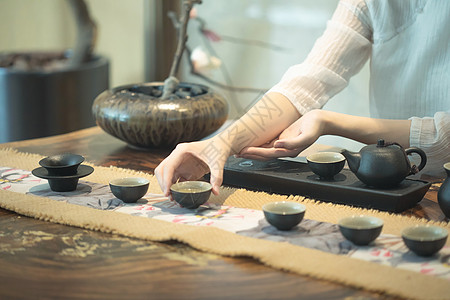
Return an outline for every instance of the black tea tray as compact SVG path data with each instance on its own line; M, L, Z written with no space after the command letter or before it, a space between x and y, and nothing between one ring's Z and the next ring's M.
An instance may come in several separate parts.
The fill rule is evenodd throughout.
M400 212L413 207L421 200L430 187L431 183L419 180L405 179L398 187L387 189L378 189L369 187L359 181L355 175L348 169L343 170L331 180L322 180L310 170L306 163L283 160L274 160L266 162L230 157L227 162L224 169L224 185L287 195L301 195L318 200L335 203L375 209L392 212Z

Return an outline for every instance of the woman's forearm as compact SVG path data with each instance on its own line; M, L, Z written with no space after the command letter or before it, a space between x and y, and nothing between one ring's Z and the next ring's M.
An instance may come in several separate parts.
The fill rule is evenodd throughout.
M227 147L230 155L239 153L244 147L253 146L259 146L275 138L287 127L301 116L296 109L288 99L279 93L268 93L259 100L248 112L222 132L212 138L212 142L217 142L221 145Z
M396 142L406 148L409 147L409 142L411 122L410 120L398 120L376 119L372 118L348 115L329 111L321 111L326 125L325 133L331 135L336 135L348 138L367 144L372 144L376 143L378 139L383 139L389 142Z

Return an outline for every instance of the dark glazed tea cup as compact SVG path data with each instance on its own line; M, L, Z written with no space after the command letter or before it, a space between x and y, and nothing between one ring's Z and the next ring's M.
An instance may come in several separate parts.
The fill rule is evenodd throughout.
M342 170L345 164L345 158L342 154L335 152L317 152L306 157L308 165L312 171L322 179L330 180Z
M374 241L380 234L382 230L383 225L383 221L380 219L372 216L360 215L354 215L352 216L343 218L338 221L338 225L341 232L344 237L355 244L360 246L367 245Z
M402 231L402 238L404 242L409 249L416 254L420 256L431 256L438 252L445 244L448 236L448 231L438 226L420 225L409 227Z
M301 222L305 215L306 207L302 204L296 202L284 201L279 202L274 202L266 204L262 207L265 217L269 224L275 227L279 230L290 230Z
M84 161L84 157L80 155L76 154L68 153L50 156L49 156L39 161L39 164L47 170L49 176L67 176L76 175L79 165Z
M209 198L211 193L212 187L211 183L200 181L185 181L173 184L170 189L173 200L174 200L183 207L190 209L195 209L206 202Z
M133 177L127 177L125 178L120 178L112 180L109 183L111 191L117 198L127 203L131 203L135 202L141 198L147 193L149 185L149 181L145 178Z

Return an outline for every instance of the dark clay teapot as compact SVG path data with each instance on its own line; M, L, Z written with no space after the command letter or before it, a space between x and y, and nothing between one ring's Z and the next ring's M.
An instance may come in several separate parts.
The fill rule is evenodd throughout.
M396 186L403 181L405 177L416 173L423 169L427 161L426 155L423 150L413 147L406 149L402 148L398 143L386 143L381 138L376 145L369 145L362 148L359 153L353 153L343 149L341 152L347 160L348 165L350 169L357 177L361 181L367 185L378 188L388 188ZM407 156L412 153L416 153L421 156L421 161L418 167L411 164Z

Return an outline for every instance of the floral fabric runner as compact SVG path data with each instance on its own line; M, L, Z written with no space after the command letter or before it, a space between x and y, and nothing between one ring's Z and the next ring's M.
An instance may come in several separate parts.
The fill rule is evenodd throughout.
M110 210L135 216L159 219L164 221L197 226L212 226L241 235L256 238L289 243L300 246L319 250L339 255L344 255L354 258L417 272L450 280L450 247L446 246L437 254L431 257L420 257L409 251L399 236L383 234L373 243L368 246L357 246L345 239L340 232L336 224L316 221L306 218L296 227L290 231L280 231L268 224L264 217L263 211L208 203L195 210L186 209L160 195L148 194L135 203L128 204L118 199L111 193L109 186L80 180L76 191L70 192L54 192L50 190L47 180L35 177L28 171L4 167L0 167L0 189L26 194L31 194L69 203L104 210Z

